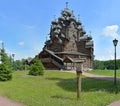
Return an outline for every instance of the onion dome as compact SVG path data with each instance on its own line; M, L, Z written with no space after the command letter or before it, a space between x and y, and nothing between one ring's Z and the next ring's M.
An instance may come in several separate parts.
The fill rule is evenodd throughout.
M60 17L59 18L60 21L64 21L66 19L62 16Z
M66 14L70 16L73 15L73 13L70 9L66 8L65 8L63 12L66 13L68 13Z
M56 30L55 29L54 34L59 34L59 32L60 31Z
M54 23L51 28L52 29L56 28L56 25Z
M87 42L86 43L86 48L90 48L93 47L93 41L91 40Z
M61 14L64 16L67 16L67 13L64 11L63 10Z
M86 34L86 31L84 30L83 29L82 34Z
M51 44L50 43L50 40L48 40L44 43L47 45Z
M56 20L56 19L52 21L52 25L53 24L57 25L58 22Z
M82 36L78 39L83 40L87 40L88 36L86 35Z
M79 29L77 30L82 30L82 26L80 25L79 24L77 28Z
M92 35L88 36L88 40L92 40L92 36L90 36Z
M55 27L58 29L62 29L62 28L59 24Z
M68 19L70 19L70 21L76 21L75 16L72 16Z
M79 19L76 23L78 24L76 25L81 25L82 24L80 20Z
M80 15L78 13L78 18L77 25L81 25L82 24L80 20Z
M86 34L86 32L83 28L82 26L81 30L83 30L81 32L82 34Z
M70 18L68 17L66 17L66 19L68 22Z

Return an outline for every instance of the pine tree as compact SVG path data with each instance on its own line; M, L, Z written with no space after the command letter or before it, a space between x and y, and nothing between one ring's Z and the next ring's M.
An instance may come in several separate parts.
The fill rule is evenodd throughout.
M40 75L44 75L44 71L45 69L39 58L35 58L33 61L33 63L30 67L29 75L34 75L35 76Z
M11 64L10 59L5 51L3 43L2 44L2 48L0 52L1 59L0 70L0 81L6 81L11 79L12 77L12 71L11 66L10 62Z

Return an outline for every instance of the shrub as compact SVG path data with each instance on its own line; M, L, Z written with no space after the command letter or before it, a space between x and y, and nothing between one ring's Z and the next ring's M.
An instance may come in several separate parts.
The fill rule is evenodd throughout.
M44 71L45 69L39 58L35 58L33 61L33 63L30 67L29 75L34 75L35 76L40 75L44 75Z
M12 78L12 71L10 71L10 69L6 66L4 64L0 64L0 81L5 81L13 79Z
M12 73L11 60L5 51L3 44L1 45L3 46L1 50L0 48L0 58L1 56L0 62L1 60L0 67L0 81L6 81L12 79Z

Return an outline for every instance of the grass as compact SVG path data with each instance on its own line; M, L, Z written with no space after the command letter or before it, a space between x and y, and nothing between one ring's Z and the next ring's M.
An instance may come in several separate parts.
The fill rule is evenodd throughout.
M111 103L112 102L120 99L120 82L118 82L118 86L116 87L113 86L111 82L112 81L107 81L92 79L84 77L82 79L82 89L81 96L80 100L77 100L76 93L76 75L72 73L68 73L56 71L47 71L44 76L40 76L36 77L27 75L28 72L26 71L18 71L13 73L13 77L12 81L4 82L0 82L0 95L22 103L27 105L28 106L105 106Z
M96 70L92 71L89 71L89 73L101 75L109 76L113 76L114 78L114 70ZM116 70L116 75L119 79L120 77L120 70Z

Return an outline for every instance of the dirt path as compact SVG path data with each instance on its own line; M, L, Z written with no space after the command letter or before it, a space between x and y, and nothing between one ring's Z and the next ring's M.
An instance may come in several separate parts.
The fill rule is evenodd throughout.
M98 75L92 74L85 72L83 72L82 75L86 76L86 77L98 79L105 80L109 80L113 81L115 79L113 77L109 76ZM66 71L64 72L68 72L75 73L76 75L76 71ZM116 79L120 81L120 78L118 78Z
M112 80L113 82L114 78L114 77L109 76L97 75L92 74L84 72L83 71L83 75L90 78L94 78L104 80ZM116 79L120 81L120 78L118 78Z
M0 106L26 106L24 105L23 105L19 103L13 101L4 97L1 97L0 95Z

